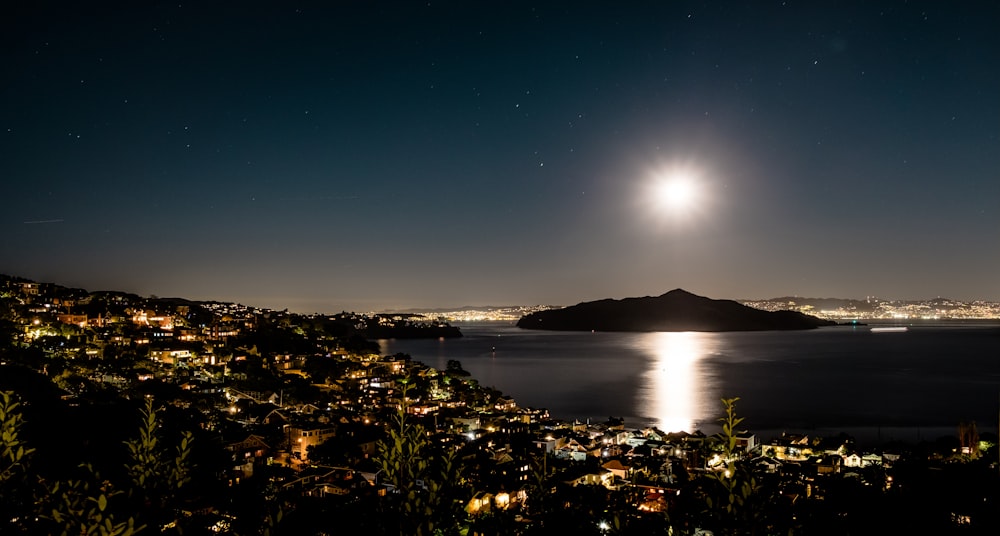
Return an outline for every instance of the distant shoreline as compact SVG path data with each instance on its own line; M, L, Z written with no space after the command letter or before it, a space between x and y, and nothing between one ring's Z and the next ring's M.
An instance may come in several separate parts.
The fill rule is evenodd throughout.
M939 319L905 319L895 320L879 318L858 318L857 322L866 324L868 326L856 326L860 327L883 326L937 327L960 327L964 325L970 326L989 327L991 326L1000 327L1000 318L972 319L945 318ZM824 326L825 329L838 327L843 328L848 328L853 327L846 320L835 326Z

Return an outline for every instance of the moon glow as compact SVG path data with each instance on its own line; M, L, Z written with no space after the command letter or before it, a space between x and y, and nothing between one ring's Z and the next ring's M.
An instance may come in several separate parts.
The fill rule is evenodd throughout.
M697 196L696 190L692 182L686 177L673 177L664 181L658 188L658 195L660 203L664 206L671 209L681 209L692 206Z
M680 162L682 163L651 165L637 183L636 206L639 210L640 221L654 230L670 232L688 232L702 227L710 219L717 204L713 184L713 171L693 162Z
M655 188L654 194L656 202L661 209L674 213L689 211L697 205L699 194L695 181L689 176L685 174L674 174L660 179Z

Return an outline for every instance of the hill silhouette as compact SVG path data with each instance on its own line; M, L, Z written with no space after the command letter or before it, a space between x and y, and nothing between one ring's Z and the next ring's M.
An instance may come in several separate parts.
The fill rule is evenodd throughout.
M680 289L676 289L657 297L638 297L619 300L609 299L581 303L574 306L532 313L521 318L517 323L519 328L565 331L738 331L793 330L811 329L835 323L793 311L769 312L751 308L731 300L716 300L696 295Z

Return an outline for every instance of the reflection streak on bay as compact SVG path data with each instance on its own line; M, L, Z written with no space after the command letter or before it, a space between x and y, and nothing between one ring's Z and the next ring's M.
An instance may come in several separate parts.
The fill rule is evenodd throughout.
M711 402L718 398L714 384L706 371L705 360L711 350L713 340L704 333L688 332L659 332L644 334L639 337L640 350L648 354L650 367L645 373L645 387L640 391L637 406L654 425L665 431L686 431L691 432L700 427L700 423L712 420Z

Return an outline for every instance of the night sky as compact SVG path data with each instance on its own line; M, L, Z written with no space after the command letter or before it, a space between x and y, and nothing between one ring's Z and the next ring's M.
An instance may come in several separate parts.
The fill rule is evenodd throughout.
M0 175L3 187L0 227L0 272L75 287L238 302L301 312L543 303L567 305L596 298L657 295L677 287L714 298L845 297L1000 299L1000 4L993 2L720 2L336 2L314 3L23 2L0 15ZM669 204L656 193L681 174L695 193L688 203Z

